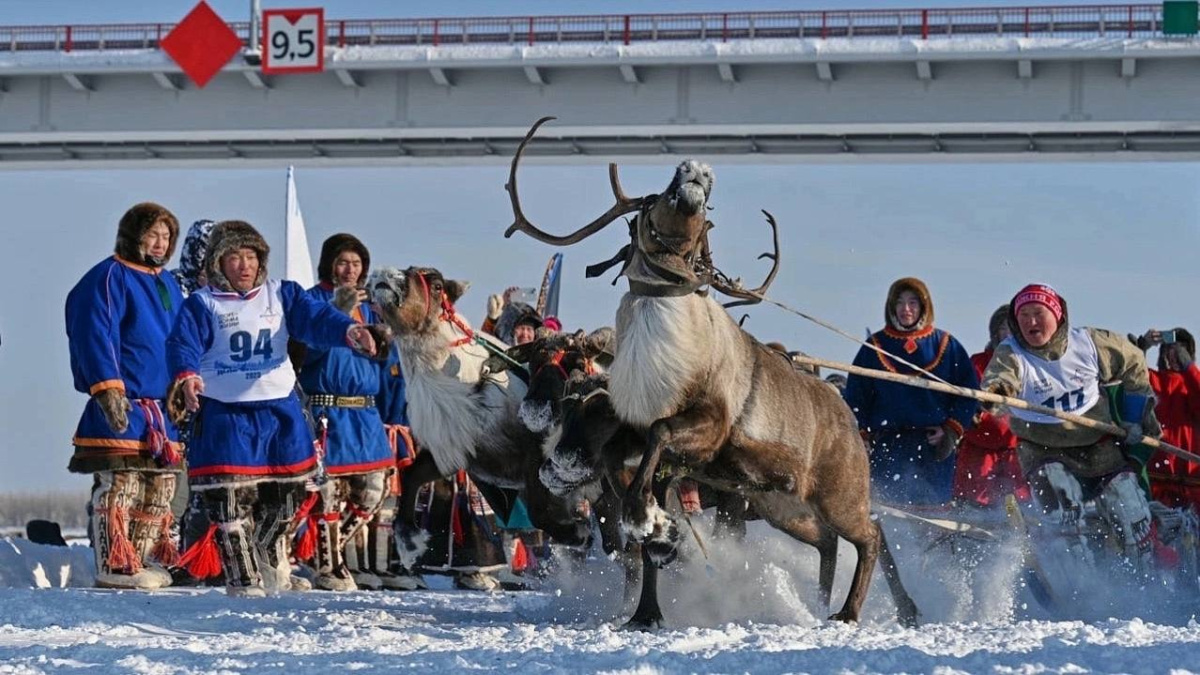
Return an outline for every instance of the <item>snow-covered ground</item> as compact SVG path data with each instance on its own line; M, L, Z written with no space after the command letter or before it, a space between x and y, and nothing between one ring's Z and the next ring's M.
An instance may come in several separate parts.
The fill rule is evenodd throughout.
M275 673L374 671L567 673L784 672L1061 673L1071 672L1200 673L1200 600L1165 589L1112 593L1107 613L1116 616L1047 620L1022 587L1015 547L956 553L977 563L972 573L959 572L948 550L925 551L913 531L891 531L905 578L926 620L917 630L896 626L883 579L876 578L859 627L822 621L815 590L815 556L797 544L754 524L742 547L709 539L710 560L693 550L664 576L664 609L671 628L650 634L622 630L621 570L607 559L591 560L583 568L556 573L540 590L486 594L451 590L445 578L431 577L433 590L408 593L291 594L264 599L232 599L215 589L175 589L149 593L58 587L68 569L70 584L90 584L90 553L87 548L55 549L17 540L0 540L0 672ZM843 594L854 554L844 550L835 599Z

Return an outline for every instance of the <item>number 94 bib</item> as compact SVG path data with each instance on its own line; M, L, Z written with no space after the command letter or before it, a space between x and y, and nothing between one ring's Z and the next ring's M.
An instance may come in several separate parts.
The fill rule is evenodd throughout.
M1020 363L1021 390L1018 396L1025 401L1064 412L1082 414L1094 407L1099 400L1099 370L1098 353L1092 338L1085 328L1073 328L1068 331L1067 349L1059 360L1049 361L1028 352L1012 337L1006 339ZM1031 423L1048 424L1062 424L1062 419L1014 408L1009 411L1014 416Z
M205 383L205 396L229 403L279 399L289 395L295 384L295 376L287 355L288 333L284 317L280 280L270 280L261 287L244 295L214 291L209 287L200 292L213 315L213 344L201 359L200 374Z

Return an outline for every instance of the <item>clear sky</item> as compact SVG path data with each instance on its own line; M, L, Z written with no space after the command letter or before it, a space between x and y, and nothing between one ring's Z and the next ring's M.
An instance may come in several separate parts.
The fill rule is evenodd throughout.
M781 224L784 263L771 295L857 334L881 325L885 288L897 277L912 275L926 280L933 294L938 325L957 335L972 353L985 344L987 317L1025 282L1048 281L1067 297L1073 322L1128 332L1179 325L1200 329L1193 293L1200 279L1193 256L1199 247L1195 165L1190 163L723 166L718 160L713 205L715 257L720 266L755 283L767 269L755 256L769 246L769 232L758 209L772 210ZM139 170L0 172L4 241L0 248L0 281L7 290L0 302L0 492L87 487L90 479L67 474L70 439L85 397L72 390L62 312L65 295L83 273L112 250L117 220L136 201L155 200L171 208L185 225L198 218L243 218L261 227L276 251L271 269L281 271L285 165L269 170ZM299 193L315 255L324 237L341 230L358 234L371 249L373 264L432 265L474 285L459 307L477 325L487 294L509 285L536 286L551 249L526 238L502 239L510 218L503 167L296 170ZM837 7L843 3L695 0L684 2L393 2L345 0L324 3L329 17L373 17L674 11ZM610 205L604 167L530 167L523 169L522 187L527 213L545 229L563 231L591 220ZM192 0L161 0L157 3L78 0L0 0L0 24L174 21L190 10ZM605 280L583 280L583 266L608 258L623 244L620 225L567 251L562 314L567 328L610 324L620 293ZM753 334L827 358L850 361L857 346L774 308L751 308L747 327ZM671 177L671 165L623 168L623 183L630 194L661 190ZM249 0L217 0L213 6L230 21L246 15ZM963 3L857 0L856 7L958 6ZM265 2L266 8L311 4Z

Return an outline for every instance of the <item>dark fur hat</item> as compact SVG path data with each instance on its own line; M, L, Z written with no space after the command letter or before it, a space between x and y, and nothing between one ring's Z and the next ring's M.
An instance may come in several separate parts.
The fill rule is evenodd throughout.
M364 244L352 234L340 233L328 237L323 244L317 269L319 281L332 283L333 264L338 255L345 251L349 250L358 254L362 260L362 273L360 281L364 283L369 272L370 262L370 255Z
M133 263L155 267L164 267L173 255L178 241L179 225L177 218L166 208L158 204L150 202L143 202L131 207L122 217L119 223L114 252L123 259ZM164 258L160 260L150 260L141 252L141 239L150 228L161 222L168 227L170 235L170 244Z
M269 247L265 240L253 226L243 221L231 220L218 223L210 235L209 246L205 259L205 268L207 272L209 283L220 290L233 291L233 287L222 271L220 261L226 254L241 248L251 248L257 252L259 260L259 270L254 286L260 286L267 278Z

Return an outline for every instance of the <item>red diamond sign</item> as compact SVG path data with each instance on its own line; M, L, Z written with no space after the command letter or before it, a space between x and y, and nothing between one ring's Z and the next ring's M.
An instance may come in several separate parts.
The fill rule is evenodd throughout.
M230 60L242 48L242 42L235 33L207 3L202 0L160 43L161 48L172 58L198 87L203 88Z

